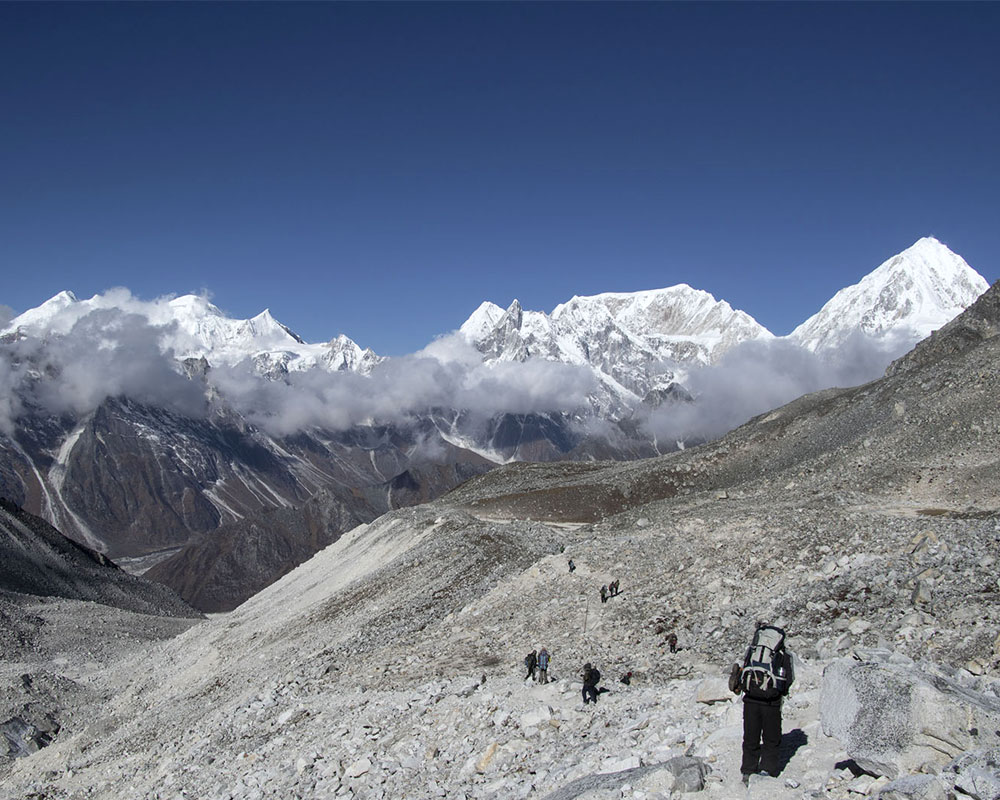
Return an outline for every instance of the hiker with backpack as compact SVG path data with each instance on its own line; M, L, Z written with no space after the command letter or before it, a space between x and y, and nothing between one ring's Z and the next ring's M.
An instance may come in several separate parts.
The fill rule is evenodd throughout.
M608 594L608 589L607 585L602 585L600 589L600 595L602 604L607 602Z
M541 684L548 684L548 679L547 673L550 657L550 656L546 648L542 647L539 651L537 656L538 682Z
M676 653L678 640L677 633L671 632L667 638L669 649L671 653Z
M524 663L527 669L527 674L525 680L529 679L534 679L535 675L535 671L537 664L537 654L535 650L532 650L524 659Z
M784 647L785 634L782 629L759 621L742 663L734 663L729 678L729 687L734 693L743 695L743 737L741 771L743 783L748 785L750 775L757 773L775 778L780 770L779 753L782 735L781 705L794 679L791 657Z
M602 675L599 670L588 662L584 666L582 674L583 685L582 690L583 703L585 705L592 700L596 704L598 697L599 691L597 687Z

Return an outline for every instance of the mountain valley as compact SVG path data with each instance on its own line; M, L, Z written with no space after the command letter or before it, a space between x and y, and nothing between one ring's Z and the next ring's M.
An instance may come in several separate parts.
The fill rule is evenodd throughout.
M547 314L484 303L459 330L412 357L386 360L341 335L324 344L308 344L266 312L248 320L231 320L204 298L189 296L143 304L120 289L82 301L65 292L11 320L0 343L7 396L0 408L0 494L131 570L162 580L203 611L230 610L350 528L388 511L428 500L501 463L640 459L694 445L805 391L876 375L892 357L950 318L985 288L985 282L960 258L934 239L923 239L841 294L790 337L775 337L743 312L685 285L639 293L576 297ZM833 342L831 358L847 359L847 369L822 368L825 341ZM786 372L802 358L812 359L801 380ZM871 352L864 358L855 353L859 335Z
M1000 289L1000 283L870 383L805 395L701 446L637 461L514 463L496 467L430 502L393 510L354 528L236 608L164 639L161 618L114 610L119 637L100 627L79 635L94 613L89 602L19 598L25 609L48 622L24 629L25 646L4 664L7 720L28 700L60 725L49 743L0 766L0 797L66 800L88 797L245 799L265 797L674 798L693 792L708 798L995 797L1000 784L994 756L1000 723L1000 412ZM796 661L796 682L786 703L782 775L739 782L740 707L723 680L761 618L783 626ZM581 704L579 671L585 661L600 667L608 690L594 707ZM524 680L523 655L543 645L552 653L552 684ZM597 590L617 577L623 592L602 604ZM914 716L919 698L936 710L929 723ZM681 649L671 654L665 640L674 631Z

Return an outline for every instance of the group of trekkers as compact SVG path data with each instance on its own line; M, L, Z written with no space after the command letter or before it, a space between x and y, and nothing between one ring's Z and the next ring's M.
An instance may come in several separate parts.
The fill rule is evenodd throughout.
M548 669L551 656L543 646L540 650L533 650L525 656L524 663L526 670L525 680L532 680L542 684L548 684ZM584 666L581 673L583 701L585 705L591 702L596 703L599 695L610 690L598 686L602 675L598 669L588 662ZM620 594L620 579L616 579L600 587L601 602L606 603L609 598ZM671 632L667 637L665 643L669 645L671 654L677 652L677 633ZM630 685L634 674L627 670L619 679L622 684ZM577 569L571 557L568 561L568 569L571 574ZM657 632L663 631L661 627Z
M548 684L548 671L550 656L546 648L542 647L539 651L533 650L525 656L524 663L527 671L524 680L534 680L541 684ZM583 701L585 705L592 701L596 703L599 694L609 690L598 687L601 677L600 671L589 662L584 665L581 675L583 686L582 691ZM633 673L629 672L622 676L622 683L629 684Z
M525 680L531 679L536 680L542 684L548 684L548 669L550 656L546 648L542 647L539 651L533 650L525 657L524 662L527 669L527 673Z
M779 750L782 738L781 706L794 679L792 658L785 649L785 632L779 627L759 621L741 662L733 663L729 679L729 688L743 699L743 735L741 773L744 784L748 784L751 775L776 776L781 770ZM600 670L588 661L581 672L583 704L596 703L600 694L610 690L599 686L601 678ZM524 659L527 670L526 679L536 680L542 684L548 683L549 652L543 647L538 651L532 650ZM620 581L616 579L600 588L601 603L620 593ZM677 652L679 637L671 630L664 640L673 654ZM666 619L657 618L655 634L665 633ZM628 670L619 679L622 684L630 685L634 674ZM571 573L576 569L570 558L567 564Z

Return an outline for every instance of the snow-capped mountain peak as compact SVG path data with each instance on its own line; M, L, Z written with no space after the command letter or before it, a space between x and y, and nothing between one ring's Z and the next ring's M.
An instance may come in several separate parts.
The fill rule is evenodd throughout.
M795 329L789 336L791 340L813 351L836 347L848 337L859 332L871 337L897 337L906 344L912 344L955 317L989 287L987 281L944 244L932 237L924 237L900 253L887 260L856 284L842 289L818 312Z
M35 308L26 311L10 320L3 332L10 332L21 331L28 334L36 334L51 328L55 320L63 316L70 316L65 312L78 306L80 302L73 292L64 290ZM79 317L73 315L73 323Z
M469 317L458 331L469 341L479 341L490 335L506 312L503 308L489 301L484 301ZM514 303L520 305L516 299Z
M524 310L516 299L505 311L491 303L483 303L459 330L489 361L523 361L536 358L591 368L602 388L592 399L596 407L614 415L614 409L624 409L664 381L664 363L676 365L713 363L729 348L746 339L769 338L773 335L746 314L702 291L680 284L669 288L628 293L607 293L591 296L575 296L549 313ZM673 381L673 373L665 377Z
M81 301L70 291L63 291L39 306L12 319L2 332L42 338L51 335L69 335L77 322L90 313L99 310L111 310L144 318L148 324L160 329L160 345L164 352L170 351L179 359L204 358L213 366L232 365L245 361L252 363L258 371L271 376L320 365L334 369L369 369L381 359L343 336L328 344L309 344L278 320L266 309L252 318L242 320L230 318L203 295L186 295L149 301L139 300L123 289L115 289Z
M319 360L326 368L335 371L353 371L368 374L383 359L375 354L370 348L363 349L344 334L340 334L325 345L326 351Z

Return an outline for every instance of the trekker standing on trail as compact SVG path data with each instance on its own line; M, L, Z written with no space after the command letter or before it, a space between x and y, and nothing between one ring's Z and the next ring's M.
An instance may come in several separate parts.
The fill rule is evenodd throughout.
M744 784L749 784L749 775L757 773L772 777L777 776L780 770L779 750L782 737L782 724L781 713L782 701L794 679L792 660L784 646L785 633L782 629L759 621L742 663L733 663L729 679L730 690L743 695L743 737L741 771Z
M537 659L538 677L538 682L541 684L548 684L548 679L547 673L550 657L550 656L546 648L542 647L538 653Z
M583 704L585 705L592 700L596 704L598 697L598 691L597 686L601 677L600 671L588 662L584 666L582 674L583 685L582 690Z
M576 567L574 562L572 558L571 557L568 561L568 571L571 573L575 571Z
M607 585L603 585L600 589L600 593L601 599L602 604L607 602L607 597L608 589Z
M668 637L668 642L671 653L676 653L678 640L677 633L671 632Z
M524 662L527 669L526 680L530 678L534 679L535 675L535 671L537 664L537 655L535 650L533 650L525 657Z

